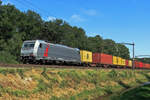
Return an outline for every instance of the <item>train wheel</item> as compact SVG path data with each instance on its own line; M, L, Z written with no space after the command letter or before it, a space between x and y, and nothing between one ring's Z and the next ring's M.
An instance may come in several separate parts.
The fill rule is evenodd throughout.
M25 60L23 60L23 64L27 64L27 61Z

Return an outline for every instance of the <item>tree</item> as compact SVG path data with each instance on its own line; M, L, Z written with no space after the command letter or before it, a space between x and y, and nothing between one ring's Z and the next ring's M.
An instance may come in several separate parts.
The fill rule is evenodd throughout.
M115 41L114 41L110 39L105 39L103 42L103 51L101 52L108 54L116 56L117 54L117 49Z
M93 52L104 52L102 51L103 47L103 41L102 37L101 37L98 35L94 36L96 37L89 37L88 40L88 46L89 48L88 49Z
M22 12L10 4L4 5L2 5L2 1L0 0L0 56L0 61L12 62L19 61L21 45L22 45L23 41L28 40L38 39L47 40L53 43L63 44L68 46L85 50L88 50L93 52L97 52L101 53L101 52L113 55L120 56L124 58L129 58L129 50L124 45L116 44L114 40L108 39L103 40L101 36L97 35L94 37L88 37L85 32L84 28L69 25L69 24L61 19L57 19L52 21L46 21L42 20L41 16L35 12L30 10L26 12ZM6 56L8 53L9 57Z
M129 59L130 58L129 51L129 50L125 45L121 44L117 44L118 52L118 56L119 56L125 59Z
M38 38L50 41L53 41L55 43L60 43L62 39L62 38L64 35L64 31L62 29L63 24L64 26L64 21L60 20L61 19L57 19L53 21L44 22L44 24L42 26L41 32L39 36L38 37Z
M0 0L0 5L2 5L2 1Z

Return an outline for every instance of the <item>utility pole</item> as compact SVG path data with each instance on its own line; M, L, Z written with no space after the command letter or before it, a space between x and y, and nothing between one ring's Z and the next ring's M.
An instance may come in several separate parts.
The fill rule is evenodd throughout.
M135 68L134 64L135 54L135 43L134 42L132 43L119 43L119 44L132 45L133 47L133 54L132 63L132 67L133 71Z
M134 41L132 45L133 45L133 60L132 64L132 68L133 70L135 66L134 65L135 54L134 50L135 52L135 46Z

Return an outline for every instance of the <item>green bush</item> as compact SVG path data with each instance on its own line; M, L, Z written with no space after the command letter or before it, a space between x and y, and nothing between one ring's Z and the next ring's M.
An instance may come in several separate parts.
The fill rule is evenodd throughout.
M16 57L12 55L8 52L4 51L0 51L0 63L10 63L17 64L19 62L16 61Z

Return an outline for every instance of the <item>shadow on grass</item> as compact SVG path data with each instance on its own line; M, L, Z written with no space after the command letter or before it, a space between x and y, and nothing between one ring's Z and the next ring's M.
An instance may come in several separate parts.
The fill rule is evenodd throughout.
M111 100L150 100L150 93L149 95L150 91L150 85L146 85L144 86L138 87L124 93L120 95L112 97Z
M143 84L143 82L139 80L136 80L137 83L142 84Z
M130 86L125 84L121 81L118 81L118 84L125 88L126 89L132 88Z
M150 80L150 76L146 74L142 74L148 79L149 82Z

